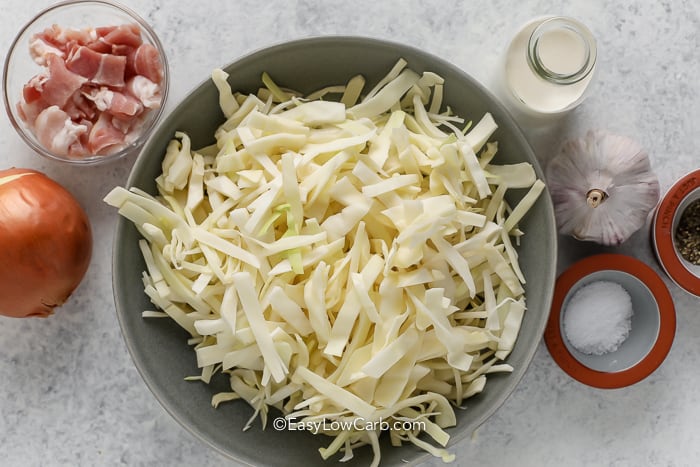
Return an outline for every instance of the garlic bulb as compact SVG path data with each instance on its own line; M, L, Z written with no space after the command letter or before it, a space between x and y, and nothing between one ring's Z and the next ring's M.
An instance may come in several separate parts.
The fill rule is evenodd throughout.
M628 138L599 130L590 131L582 138L565 143L560 153L552 159L547 168L548 187L555 207L555 215L560 233L571 235L580 240L592 241L606 245L619 245L644 225L647 215L659 200L659 183L651 168L648 156L640 145Z

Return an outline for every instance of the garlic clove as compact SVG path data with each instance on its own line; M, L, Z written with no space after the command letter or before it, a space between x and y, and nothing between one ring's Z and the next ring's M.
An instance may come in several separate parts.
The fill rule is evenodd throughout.
M582 138L570 141L564 144L559 154L548 164L546 176L560 233L571 235L580 240L597 242L606 245L619 245L643 226L649 213L659 200L659 186L657 178L652 171L648 155L639 144L628 138L601 130L590 131Z

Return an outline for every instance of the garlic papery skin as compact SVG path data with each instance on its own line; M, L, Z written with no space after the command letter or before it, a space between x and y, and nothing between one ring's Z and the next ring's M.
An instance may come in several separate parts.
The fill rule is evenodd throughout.
M652 170L648 155L640 145L631 139L602 130L591 130L582 138L566 142L559 153L548 164L546 172L547 183L554 206L559 233L570 235L580 240L596 242L605 245L620 245L643 226L649 213L658 202L660 190L658 180Z

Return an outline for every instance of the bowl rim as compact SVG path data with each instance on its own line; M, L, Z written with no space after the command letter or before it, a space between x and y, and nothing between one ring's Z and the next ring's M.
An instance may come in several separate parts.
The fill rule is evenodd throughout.
M652 224L652 241L657 258L664 271L679 287L694 296L700 296L700 278L691 272L685 265L677 252L674 239L674 221L682 204L688 195L700 188L700 169L696 169L677 180L664 195L655 212Z
M167 56L163 44L152 26L134 10L120 3L110 0L62 0L43 9L30 18L19 30L8 47L6 56L3 62L2 79L3 87L3 101L7 116L12 126L27 146L39 155L48 159L74 165L86 166L99 164L120 159L139 150L144 145L159 122L164 113L169 91L169 68ZM161 59L164 71L161 85L161 103L159 107L151 110L152 114L150 121L137 138L121 150L111 154L90 154L80 158L72 158L55 155L44 147L30 135L30 130L25 127L23 121L18 121L13 110L14 104L7 85L9 78L9 68L20 41L35 23L46 15L62 8L83 5L88 6L92 4L112 8L118 10L135 20L146 33L148 39L157 50Z
M674 302L664 282L654 270L645 263L633 257L621 254L605 253L587 257L575 263L557 278L552 306L544 336L545 343L551 356L562 370L581 383L601 389L614 389L629 386L643 380L657 369L668 355L674 339L676 330L676 319ZM594 370L579 362L566 347L561 331L561 318L564 300L572 287L583 278L590 274L602 270L613 270L627 273L638 279L651 291L657 302L660 321L657 338L649 353L636 364L628 369L611 373Z
M454 71L491 99L491 104L509 119L509 124L518 143L527 147L526 153L532 154L532 162L539 176L543 179L544 175L541 164L516 119L495 95L492 91L466 71L452 62L440 56L412 45L387 39L361 35L333 34L324 34L291 39L260 46L240 54L221 66L224 70L259 55L296 47L335 44L360 44L364 46L378 45L397 49L398 56L402 50L427 58ZM114 298L117 310L117 318L128 350L136 368L152 394L164 409L189 433L227 458L250 466L251 460L241 456L233 454L209 438L206 434L190 423L179 411L177 407L171 405L152 376L146 372L138 350L128 328L127 318L119 311L122 307L118 292L118 281L120 266L115 260L112 267ZM480 426L501 407L512 394L532 363L538 346L534 344L521 351L525 362L508 375L508 381L497 401L486 412L469 424L475 430ZM545 314L544 319L539 319L535 330L537 337L536 342L539 343L544 332L553 294L557 268L553 266L545 279L545 290L547 294L541 308L536 312ZM125 186L129 188L136 185L140 168L145 164L156 138L157 129L150 136L142 148L127 178ZM548 245L549 259L556 265L557 244L556 229L551 201L547 187L540 197L541 201L549 205L549 218L554 236ZM169 115L160 123L164 127L181 106L185 104L196 91L210 81L210 77L205 77L186 92ZM461 430L450 434L450 442L448 446L453 446L470 435L471 430ZM129 222L120 216L115 226L115 239L123 236ZM421 451L409 460L407 465L413 465L429 458L430 453ZM113 259L119 255L120 247L116 241L113 246Z

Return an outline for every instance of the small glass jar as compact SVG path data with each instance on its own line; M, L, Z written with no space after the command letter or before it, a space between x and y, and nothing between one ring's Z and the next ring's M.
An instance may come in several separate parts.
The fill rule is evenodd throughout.
M502 91L508 105L529 116L536 117L556 116L573 109L584 100L595 72L597 55L596 41L588 28L577 20L566 17L546 17L534 20L523 27L512 39L506 51L503 65L499 71Z

